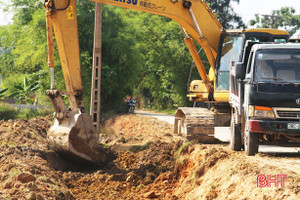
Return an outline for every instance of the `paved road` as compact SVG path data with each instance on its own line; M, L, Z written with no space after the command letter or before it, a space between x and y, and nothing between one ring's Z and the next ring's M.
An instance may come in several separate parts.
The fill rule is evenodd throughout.
M135 113L138 114L142 115L147 116L153 117L158 119L158 120L167 122L173 125L174 125L174 116L172 115L157 113L145 111L139 110L135 110Z
M259 150L260 152L269 153L293 153L293 154L298 152L300 156L300 147L284 147L273 145L261 145L259 146ZM167 122L173 125L174 125L174 116L172 115L155 113L146 111L138 110L136 110L135 113L141 115L153 117L159 119L159 120ZM230 127L216 127L215 130L215 137L224 142L229 142L230 138Z

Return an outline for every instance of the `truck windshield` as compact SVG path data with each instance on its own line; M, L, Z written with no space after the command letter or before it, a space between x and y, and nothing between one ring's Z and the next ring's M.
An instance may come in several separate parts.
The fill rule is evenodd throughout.
M257 51L255 59L254 81L259 82L281 82L296 83L300 83L300 50L296 49L276 49L270 50L263 50Z
M228 35L224 38L223 42L222 53L220 64L220 66L218 70L217 81L217 85L216 89L219 90L229 90L229 73L231 61L238 61L241 52L243 37L242 39L242 35Z

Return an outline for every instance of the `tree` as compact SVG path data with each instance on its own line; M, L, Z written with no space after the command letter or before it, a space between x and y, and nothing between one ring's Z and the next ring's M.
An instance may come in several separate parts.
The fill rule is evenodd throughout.
M102 83L101 87L102 93L102 107L104 110L119 107L123 102L123 98L127 95L131 95L139 80L141 67L142 67L141 53L138 48L139 41L135 38L135 34L131 34L137 30L133 28L133 22L129 17L127 12L132 12L129 10L124 13L124 9L116 7L105 5L102 12L103 17L102 28Z
M159 108L171 107L175 104L182 106L187 105L186 88L192 59L187 48L184 43L183 37L178 24L170 19L151 14L104 5L103 10L102 63L102 111L117 110L126 95L143 95L151 100L149 105ZM3 77L5 86L9 88L9 93L13 89L10 85L22 85L22 77L26 74L35 82L39 82L40 88L38 93L45 96L44 91L49 88L49 70L47 66L47 46L44 9L41 0L12 0L12 9L15 14L13 24L0 27L0 45L5 52L0 57L0 73ZM91 76L94 24L94 2L76 0L77 6L81 66L85 106L89 103L91 84ZM218 13L219 18L224 27L234 26L239 23L234 17L226 18L224 14L229 12L228 16L234 16L229 0L222 0L217 2L209 1L214 12ZM65 86L59 58L56 52L55 57L56 64L55 73L56 89L65 90ZM195 78L199 78L198 73L194 73ZM202 51L201 58L206 59Z
M279 28L283 28L288 31L290 35L294 34L300 27L300 15L295 15L296 11L294 8L290 7L284 7L279 10L273 10L271 14L269 15L264 15L260 16L256 13L255 18L250 21L250 25L255 26L259 28L273 28L277 29Z
M26 103L30 104L34 103L33 94L38 90L40 86L38 82L30 83L26 77L24 77L24 81L22 86L15 85L14 87L16 91L16 92L11 95L10 97L12 97L16 98L18 104L19 103Z
M225 29L234 28L238 28L243 27L245 26L243 22L241 17L236 14L230 4L231 2L235 2L239 3L240 0L217 0L219 1L211 0L206 0L212 10L215 14L222 25Z
M192 59L184 42L182 33L178 24L168 18L150 14L132 11L127 12L127 14L131 20L135 19L132 25L132 30L129 34L133 34L138 42L139 51L143 60L143 68L141 74L141 78L135 93L143 96L145 105L154 107L158 109L163 109L171 107L175 104L186 105L187 101L186 94L186 85L190 63Z

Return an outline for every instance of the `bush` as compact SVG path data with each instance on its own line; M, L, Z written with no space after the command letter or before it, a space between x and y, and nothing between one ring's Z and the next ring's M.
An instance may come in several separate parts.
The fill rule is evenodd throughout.
M14 108L13 105L5 103L1 103L0 101L0 120L5 120L20 118L28 120L39 116L43 116L52 115L54 111L53 110L52 108L28 108L22 109Z
M45 108L34 109L30 108L25 108L27 109L20 109L18 114L17 118L20 118L28 120L32 118L34 118L40 116L40 117L43 116L50 115L54 112L53 109Z
M13 119L17 118L18 113L17 109L15 109L12 105L5 103L0 103L0 120L6 120Z

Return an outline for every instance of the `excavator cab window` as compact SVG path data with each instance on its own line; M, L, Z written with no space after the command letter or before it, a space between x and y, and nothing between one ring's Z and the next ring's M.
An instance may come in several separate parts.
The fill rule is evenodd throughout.
M282 43L286 43L287 41L286 36L282 37L272 37L272 35L264 35L260 36L250 36L246 39L254 42L271 42Z
M218 67L217 76L217 81L216 90L220 91L229 90L229 74L231 61L233 61L237 62L239 59L242 47L243 38L242 35L228 35L224 37L223 42L220 61L220 66Z
M274 38L274 42L279 43L286 43L287 41L287 39L285 38Z

